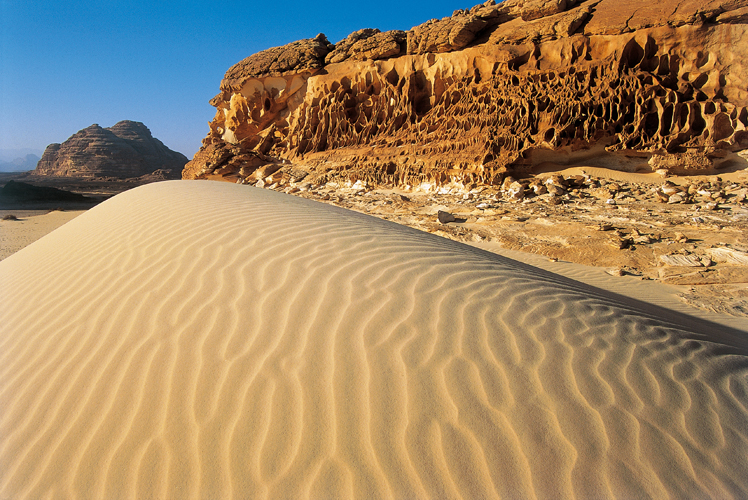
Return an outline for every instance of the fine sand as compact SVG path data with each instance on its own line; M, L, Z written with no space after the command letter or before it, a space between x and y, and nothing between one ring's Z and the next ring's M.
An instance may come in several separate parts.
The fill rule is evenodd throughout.
M543 256L527 252L506 249L496 242L469 242L466 244L518 261L609 292L655 305L688 316L694 316L701 319L743 331L748 339L748 318L713 312L697 308L684 301L681 296L689 287L672 285L649 280L643 280L637 276L616 276L609 273L610 269L579 264L566 261L555 261Z
M171 181L140 187L105 201L0 263L0 498L746 498L748 490L748 342L745 333L611 293L482 250L368 216L275 192L226 183Z
M15 215L18 220L0 220L0 260L4 259L35 241L84 212L80 210L70 211L26 211L0 210L0 216Z

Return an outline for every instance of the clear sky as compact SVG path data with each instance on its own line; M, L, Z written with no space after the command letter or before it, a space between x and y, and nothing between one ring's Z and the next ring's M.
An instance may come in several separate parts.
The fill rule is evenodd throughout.
M167 146L191 158L199 147L215 111L207 102L218 93L221 77L231 65L260 50L324 33L333 44L355 30L367 27L406 30L430 19L451 15L454 10L474 6L479 0L436 0L425 2L390 0L367 2L335 0L299 2L247 1L212 2L204 0L155 0L139 1L87 0L0 0L0 150L29 148L41 151L50 143L62 142L77 131L94 123L108 127L123 119L141 121Z

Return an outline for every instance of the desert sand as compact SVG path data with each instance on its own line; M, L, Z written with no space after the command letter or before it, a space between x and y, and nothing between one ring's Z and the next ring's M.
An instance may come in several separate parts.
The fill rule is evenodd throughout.
M0 220L0 260L4 259L35 241L84 212L83 210L63 211L56 210L44 213L44 211L2 210L0 216L11 215L17 216L17 220Z
M225 183L174 181L141 186L104 202L0 262L0 498L745 498L748 490L748 340L744 332L609 292L470 246L359 213L271 191Z

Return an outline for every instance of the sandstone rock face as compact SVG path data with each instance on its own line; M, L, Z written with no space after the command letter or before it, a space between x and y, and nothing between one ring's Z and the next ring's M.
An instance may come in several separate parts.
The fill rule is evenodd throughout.
M180 153L171 150L152 136L150 131L143 123L131 121L122 121L109 128L103 128L96 124L79 131L61 144L52 144L47 147L33 174L38 175L80 177L109 177L126 178L137 177L160 171L165 178L180 178L182 170L188 159Z
M319 34L313 39L307 39L290 43L286 46L271 48L248 57L233 66L227 71L221 85L221 90L240 90L247 77L282 76L290 73L295 74L318 69L324 66L326 55L334 48L328 41L324 34Z
M352 60L383 59L400 55L405 53L404 45L407 39L407 34L403 31L395 30L382 33L377 29L363 29L353 33L344 40L335 45L335 49L326 56L325 61L328 64L341 62L345 60Z
M310 170L309 183L340 179L385 184L499 184L507 175L522 177L549 163L561 165L585 164L634 171L669 171L675 173L716 171L746 162L733 152L748 148L748 28L748 0L665 1L654 3L643 0L508 0L497 5L491 0L443 19L429 21L403 34L361 29L333 47L320 40L304 42L306 56L294 60L307 61L276 71L255 65L230 68L221 85L222 93L211 102L218 109L201 151L185 170L185 178L210 177L219 168L233 179L253 169L236 159L231 170L205 160L205 151L233 151L237 158L252 150L277 163L283 158ZM292 45L269 50L278 55L297 48Z

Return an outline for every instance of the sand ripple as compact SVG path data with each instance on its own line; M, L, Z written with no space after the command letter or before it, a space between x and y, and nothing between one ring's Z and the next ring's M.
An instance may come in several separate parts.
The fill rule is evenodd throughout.
M220 183L175 181L139 187L105 202L0 263L0 498L746 498L748 489L748 344L737 332L624 299L496 255L356 213L268 191Z

